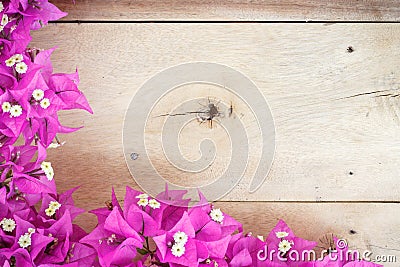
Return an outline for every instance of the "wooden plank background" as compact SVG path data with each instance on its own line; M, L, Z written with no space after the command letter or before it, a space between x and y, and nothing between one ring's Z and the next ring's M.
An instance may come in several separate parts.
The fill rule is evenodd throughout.
M105 21L132 20L226 20L299 20L303 21L320 20L368 20L372 21L393 20L399 21L400 17L400 2L396 0L338 0L334 1L326 0L260 0L256 1L246 0L226 0L222 1L204 0L192 0L188 1L172 0L161 1L157 0L112 0L108 1L100 0L76 0L76 6L69 0L53 0L59 7L69 12L69 16L63 20L101 20Z
M253 80L265 96L271 108L276 124L276 155L270 175L264 185L255 194L248 194L247 188L252 169L247 170L244 181L217 205L243 222L247 231L265 235L281 217L303 238L317 240L326 233L334 233L348 240L351 247L372 250L375 254L396 255L399 262L400 191L399 187L400 121L399 107L400 73L398 69L400 61L400 26L392 24L200 24L86 23L82 24L60 22L33 33L33 46L44 48L58 46L53 58L56 71L71 72L78 66L81 77L81 86L94 110L94 115L76 111L61 113L61 121L68 126L86 126L82 130L60 138L67 143L62 147L51 151L49 155L54 166L59 190L63 191L75 186L82 185L75 196L78 206L92 209L102 205L109 197L112 185L121 199L127 184L138 189L125 164L122 148L122 127L125 111L133 95L146 80L165 68L185 62L210 61L228 65L244 73ZM244 7L243 2L235 1L227 6L208 10L200 2L192 1L193 6L176 4L174 9L159 1L149 2L112 1L109 8L101 1L77 1L77 6L70 5L68 1L54 1L71 14L64 20L106 20L203 19L251 19L264 18L274 14L276 19L366 19L371 20L398 19L399 10L397 2L365 1L370 6L358 4L357 12L345 12L350 1L336 2L338 6L324 9L318 1L291 1L285 10L283 2L266 1L264 5ZM154 145L155 163L162 172L174 175L174 170L165 163L161 149ZM84 215L77 219L88 230L95 226L94 216ZM182 150L189 156L197 156L192 143L182 142ZM254 163L259 155L255 137L250 161ZM190 137L196 140L201 137L198 128L189 129ZM222 161L211 168L218 169L225 165ZM161 133L155 131L147 134L155 138ZM257 135L248 125L252 137ZM212 92L207 92L203 97L209 97ZM350 45L354 52L347 52Z

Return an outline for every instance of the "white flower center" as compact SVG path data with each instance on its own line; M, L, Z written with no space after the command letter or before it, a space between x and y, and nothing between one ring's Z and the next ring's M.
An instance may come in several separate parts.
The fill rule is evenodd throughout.
M171 250L172 254L176 257L182 257L180 256L184 255L185 251L185 247L182 245L178 243L176 243L172 246Z
M148 199L146 198L142 198L136 203L140 206L145 207L148 205Z
M7 23L8 25L9 19L8 17L7 14L3 14L1 21L1 26L5 26Z
M43 161L41 164L41 168L45 174L48 180L51 181L54 177L54 171L52 167L50 162Z
M290 234L284 231L279 231L281 232L276 232L277 239L278 238L284 238L288 236Z
M10 116L13 117L19 117L22 113L22 107L19 105L13 105L12 107L11 105L10 112Z
M16 54L13 56L11 57L16 61L14 62L18 63L23 61L23 56L20 54Z
M293 241L290 241L290 242L287 240L283 240L279 243L278 247L279 251L283 252L281 253L287 253L285 252L289 251L293 244Z
M144 194L141 194L137 196L136 197L136 198L141 199L147 199L149 196L147 194L143 193Z
M2 111L5 113L10 112L11 108L11 104L8 102L3 102L2 107Z
M0 221L0 225L1 225L3 230L6 232L11 232L15 229L16 225L15 221L12 219L3 218L3 219L4 220Z
M6 60L5 61L7 67L12 67L15 63L15 59L12 57Z
M155 199L150 199L148 203L148 204L151 208L156 209L160 208L160 203Z
M22 74L26 73L28 68L26 64L24 62L20 62L16 64L15 69L17 73Z
M28 233L23 234L25 235L21 235L18 241L18 245L19 244L21 248L26 248L30 246L31 244L31 235Z
M182 245L183 246L187 243L188 239L188 236L183 232L180 231L176 232L173 236L175 242L177 245L177 243Z
M58 202L56 201L52 201L49 203L49 207L53 208L54 210L58 210L61 206L62 205Z
M40 101L40 105L43 109L47 109L50 105L50 100L48 98L44 98Z
M224 216L222 212L219 208L215 209L212 209L209 215L210 215L211 219L216 222L222 223L224 218Z
M41 89L35 89L32 94L33 98L37 101L39 101L43 99L44 95L44 91Z

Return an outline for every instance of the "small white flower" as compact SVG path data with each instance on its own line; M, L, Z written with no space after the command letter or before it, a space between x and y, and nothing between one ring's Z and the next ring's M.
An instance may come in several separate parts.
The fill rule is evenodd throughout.
M289 251L293 244L294 243L287 241L289 240L283 240L279 243L278 247L279 251L283 252L281 253L287 253L285 252Z
M213 221L221 223L223 222L224 216L222 212L219 208L215 209L212 209L210 213L210 216Z
M5 61L7 67L11 67L14 66L15 62L15 59L12 57L6 60Z
M173 236L175 243L178 243L183 246L187 243L188 239L188 236L183 232L180 231L176 232Z
M47 178L49 181L53 180L54 176L54 172L52 168L50 171L49 169L49 171L45 173Z
M276 232L277 239L278 238L284 238L288 236L289 234L290 233L283 231L279 231L281 232Z
M32 94L33 98L37 101L39 101L43 99L44 95L44 91L41 89L35 89Z
M14 62L18 63L23 61L23 55L21 54L16 54L11 57L16 61Z
M50 143L48 147L49 148L57 148L61 146L61 144L55 143Z
M2 2L0 0L0 11L1 13L4 9L4 6Z
M41 168L45 174L49 181L51 181L53 179L54 175L54 171L52 167L50 162L43 161L41 164Z
M20 62L16 64L15 69L17 73L22 74L26 73L28 69L28 67L24 62Z
M20 236L19 241L18 239L18 244L19 244L21 248L26 248L30 246L31 244L31 236L27 233L25 234Z
M178 243L176 243L172 246L171 250L172 254L176 257L182 257L180 256L184 255L185 251L185 247L182 245Z
M52 201L49 203L49 207L53 208L54 210L58 210L61 206L62 205L58 202L56 201Z
M4 26L7 24L8 24L9 20L8 16L6 15L8 14L3 14L1 21L1 25Z
M28 234L31 235L37 231L33 228L28 228Z
M148 203L148 204L151 208L156 209L160 208L160 203L155 199L150 199Z
M10 112L11 108L11 104L8 102L3 102L2 107L2 111L5 113Z
M46 173L47 171L52 170L51 162L49 162L43 161L41 164L41 169Z
M45 214L50 217L54 215L56 211L52 208L50 207L46 209L45 210Z
M148 205L148 199L142 198L143 199L138 199L140 200L136 203L140 206L145 207Z
M12 107L11 105L10 112L11 117L19 117L22 113L22 107L19 105L13 105Z
M109 245L113 243L114 243L115 239L116 241L116 236L117 235L113 234L107 238L107 244Z
M147 199L149 197L148 194L143 193L137 196L136 197L136 198L141 199Z
M15 221L13 219L9 219L5 218L0 222L0 226L1 225L3 230L7 232L11 232L15 229L16 225Z
M47 109L50 105L50 100L48 98L44 98L40 101L40 105L43 109Z

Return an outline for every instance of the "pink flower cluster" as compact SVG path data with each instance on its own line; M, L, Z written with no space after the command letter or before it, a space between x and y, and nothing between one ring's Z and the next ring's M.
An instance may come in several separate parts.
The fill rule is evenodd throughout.
M284 221L280 220L265 239L261 236L254 236L250 233L245 234L240 223L208 202L200 192L200 202L189 208L190 199L184 199L185 191L167 189L154 198L146 194L127 187L123 205L121 206L113 191L111 200L106 207L91 211L98 217L98 225L93 231L79 241L96 249L97 256L93 266L120 266L141 267L145 266L198 267L270 267L299 266L303 267L342 266L347 267L356 266L371 267L380 265L350 257L345 257L348 248L343 248L338 250L342 257L333 257L327 252L324 258L306 259L292 256L292 254L299 256L314 249L317 243L296 236Z
M55 184L53 179L54 173L51 163L45 161L47 147L57 145L52 143L58 133L66 133L78 130L62 126L58 119L57 111L79 108L92 112L83 93L78 89L79 79L77 72L72 74L53 73L50 56L54 49L43 51L36 49L28 49L27 46L31 39L30 30L39 28L50 20L55 20L67 15L46 1L26 0L0 1L0 147L0 188L7 188L7 198L12 199L24 197L32 204L40 199L41 193L56 194Z
M76 188L59 195L55 187L53 166L46 159L46 148L59 146L57 133L67 133L77 130L60 125L57 114L59 110L80 109L92 112L85 97L78 88L79 80L77 72L70 74L53 73L50 57L54 49L45 51L26 48L31 40L30 31L40 28L51 20L56 20L66 15L46 0L0 0L0 192L0 266L30 267L34 266L49 267L61 265L76 267L81 266L103 266L107 267L128 266L214 267L281 266L380 266L369 262L345 259L333 260L327 256L322 261L307 261L290 258L292 252L300 253L314 248L316 243L296 237L284 222L280 221L265 239L244 233L240 223L208 202L200 192L200 202L189 208L190 199L184 199L185 191L167 190L154 198L128 187L123 205L119 203L114 193L106 207L92 211L98 218L98 226L89 234L72 222L83 210L75 206L71 196ZM277 257L266 258L262 249L267 248L276 252ZM339 251L345 253L346 249Z
M51 266L57 265L89 266L95 257L94 249L78 242L86 233L78 226L72 223L75 217L84 211L75 207L71 195L74 189L58 196L54 180L54 171L50 162L46 162L46 149L50 146L58 146L52 143L58 133L67 133L77 130L60 125L57 114L58 111L78 108L92 112L83 94L78 90L79 78L77 73L69 74L53 73L50 56L54 49L45 51L26 48L31 39L30 31L38 29L50 20L56 20L67 15L45 0L9 0L0 2L0 266Z

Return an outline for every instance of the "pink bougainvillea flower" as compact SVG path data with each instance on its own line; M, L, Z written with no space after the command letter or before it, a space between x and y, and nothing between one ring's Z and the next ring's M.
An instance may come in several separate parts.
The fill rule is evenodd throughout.
M82 239L81 242L89 245L96 249L99 257L99 263L103 266L125 265L131 262L136 255L138 248L142 248L144 239L125 221L117 206L113 208L113 209L106 219L105 222L99 225L87 236Z
M110 202L106 202L108 203L108 207L99 208L91 211L89 212L97 216L99 226L100 224L104 224L107 218L110 214L114 207L117 207L121 214L123 212L121 207L118 201L113 187L112 189L111 200Z
M163 234L153 238L157 246L157 254L161 262L167 263L178 264L175 266L197 266L201 262L208 258L208 251L205 245L195 239L195 230L186 211L182 216L181 220L171 229Z
M318 267L328 266L329 267L368 267L384 267L381 265L356 258L353 257L357 254L349 253L349 248L347 247L347 243L340 239L334 237L335 246L335 250L331 251L330 255L326 255L322 260L317 260L313 262L313 266Z
M229 266L236 267L258 266L259 260L257 256L259 251L263 249L265 244L259 239L250 235L243 236L242 232L233 236L228 248L227 253L227 259L229 263Z
M157 209L153 212L153 216L159 223L160 228L168 231L169 230L176 225L178 221L182 218L183 214L188 211L188 206L191 199L185 199L184 197L187 192L186 190L169 190L167 183L166 188L164 192L159 193L155 198L161 203L166 204L161 206L161 209Z
M152 217L152 215L157 215L157 210L162 210L165 208L165 204L161 204L156 200L150 198L150 205L148 204L145 206L140 206L140 200L145 200L149 203L149 197L143 198L138 198L142 193L131 188L127 186L126 190L126 194L124 202L124 212L123 210L124 217L130 226L136 231L144 236L148 237L152 237L160 234L163 232L159 229L160 223L155 220L161 218L158 216ZM155 208L155 206L151 207L151 202L154 201L158 203L159 207Z
M67 15L67 13L60 11L57 7L50 3L46 0L37 1L15 0L10 0L10 4L9 4L7 12L10 13L14 13L24 17L32 17L35 19L32 23L31 29L39 29L43 25L48 23L48 21L57 20Z
M231 217L227 214L222 212L219 208L216 208L212 205L210 205L201 192L199 192L200 202L189 210L189 216L194 227L196 232L196 239L207 241L213 241L218 240L231 234L236 231L241 232L243 231L242 224L237 221Z
M78 81L71 79L71 76L64 74L53 74L49 79L49 86L55 93L58 97L60 101L63 110L74 109L83 109L93 114L93 112L88 103L86 98L82 92L78 89L77 85Z
M56 220L62 217L67 211L73 221L78 215L83 213L84 211L83 209L79 208L74 205L74 201L72 198L72 194L79 188L73 188L59 195L47 194L42 194L41 201L41 207L38 213L38 218L43 224L47 226L52 224ZM47 210L55 203L59 204L53 215L48 215L49 211Z
M229 244L231 240L231 236L235 231L242 232L242 225L238 222L220 210L210 205L201 193L199 193L200 199L199 203L190 209L188 214L191 222L195 230L195 236L196 240L206 247L208 252L208 256L204 263L211 262L217 262L217 264L223 264L225 255Z
M94 249L87 245L85 245L81 243L73 243L66 258L66 261L71 263L69 264L76 264L74 265L70 265L73 266L94 266L94 262L96 257L96 252ZM75 235L76 229L74 229L74 237ZM73 240L73 237L71 237L71 240ZM66 263L62 266L67 265Z
M273 259L269 259L270 261L278 263L286 262L290 266L298 266L306 260L302 259L299 255L303 255L303 251L309 251L313 249L317 244L317 242L309 241L295 236L293 232L287 225L283 220L280 220L275 227L271 231L266 239L266 243L269 251L274 250L277 254Z
M371 262L362 260L360 261L353 261L345 264L343 267L383 267L383 265L378 264Z
M3 162L0 166L2 173L0 179L2 183L7 184L10 191L9 196L11 196L18 192L30 194L51 193L56 193L54 180L48 178L41 168L41 164L46 157L46 153L44 147L40 145L36 146L17 146L19 147L8 146L2 150L3 158ZM35 161L33 159L37 151L37 157Z
M66 210L62 217L55 221L50 227L43 229L38 228L38 232L45 236L49 236L54 239L46 247L45 253L41 253L35 260L35 262L45 264L53 264L63 262L67 257L71 257L72 245L71 236L75 235L74 234L74 228L72 223L71 216L68 210Z
M15 266L15 263L18 262L18 266L25 267L30 267L34 266L29 253L26 249L20 248L15 250L7 249L3 249L0 254L0 264L2 264L2 266Z

